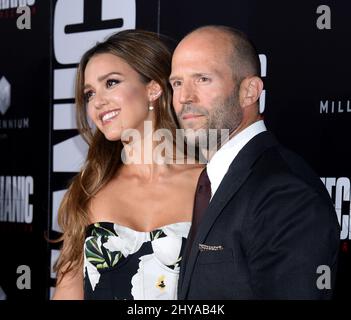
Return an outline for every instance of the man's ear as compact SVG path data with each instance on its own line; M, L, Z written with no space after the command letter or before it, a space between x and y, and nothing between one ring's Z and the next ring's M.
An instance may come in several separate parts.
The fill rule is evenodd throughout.
M239 99L241 107L244 108L251 105L255 104L259 99L262 91L263 89L263 81L257 76L251 76L253 77L248 77L243 80L242 81L240 85L239 94Z
M149 102L153 102L157 100L161 95L162 94L162 90L161 86L156 82L157 81L151 80L149 84L147 86L149 101Z

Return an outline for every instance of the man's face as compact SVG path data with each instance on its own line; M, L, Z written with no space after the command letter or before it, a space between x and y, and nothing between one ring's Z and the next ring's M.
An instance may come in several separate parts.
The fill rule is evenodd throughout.
M238 91L238 84L234 82L233 75L233 70L230 64L231 46L229 40L222 35L216 35L204 33L195 33L184 39L178 46L173 56L172 63L172 72L170 78L170 82L173 89L173 105L182 128L187 129L192 129L196 132L208 132L208 129L227 129L231 132L236 129L242 120L242 111L239 104Z

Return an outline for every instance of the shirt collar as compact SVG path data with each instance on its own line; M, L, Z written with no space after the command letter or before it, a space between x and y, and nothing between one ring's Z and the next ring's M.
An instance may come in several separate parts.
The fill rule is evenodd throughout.
M209 179L211 183L211 190L212 198L215 193L228 170L230 165L240 151L253 137L262 132L267 130L263 120L259 120L243 130L236 135L228 141L216 152L207 165L207 172Z

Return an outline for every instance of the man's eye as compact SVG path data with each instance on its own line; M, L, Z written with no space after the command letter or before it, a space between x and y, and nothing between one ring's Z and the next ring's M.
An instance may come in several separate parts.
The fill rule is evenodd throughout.
M199 82L208 82L210 79L207 77L200 77L199 80Z
M94 93L92 91L88 91L84 93L84 99L86 102L90 101L90 100Z
M121 81L119 81L115 79L110 79L106 81L106 87L108 88L113 86L119 83Z

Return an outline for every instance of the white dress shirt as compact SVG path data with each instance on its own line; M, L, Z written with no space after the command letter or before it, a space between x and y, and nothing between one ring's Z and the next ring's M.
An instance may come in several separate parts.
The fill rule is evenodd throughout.
M236 135L224 144L214 155L210 160L207 165L207 172L209 179L211 183L211 200L228 170L230 165L242 148L254 137L258 134L262 132L267 130L263 120L259 120L243 130Z

